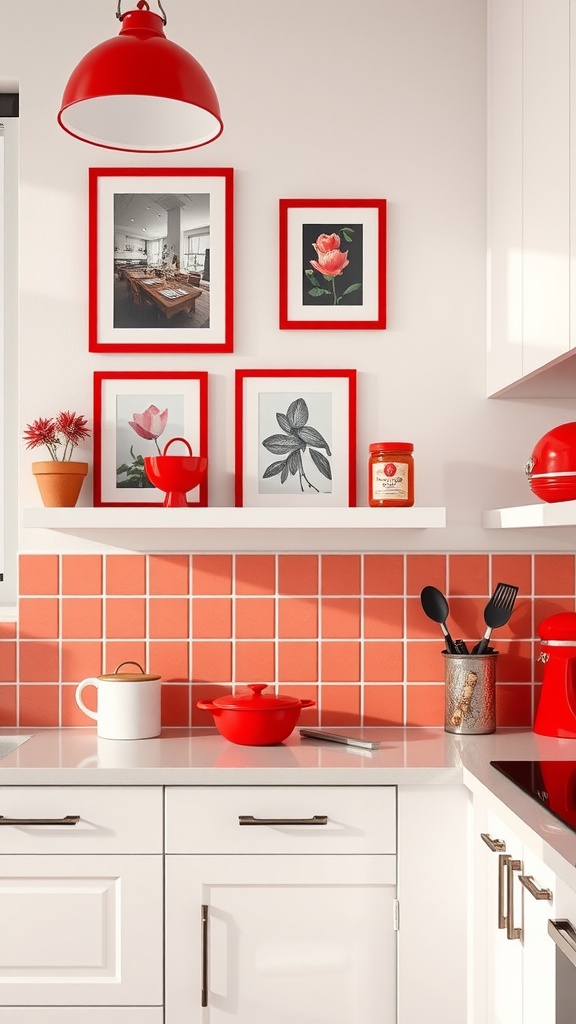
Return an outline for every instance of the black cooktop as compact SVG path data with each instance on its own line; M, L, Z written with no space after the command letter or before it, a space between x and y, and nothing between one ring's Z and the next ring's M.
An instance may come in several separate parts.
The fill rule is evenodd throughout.
M576 833L576 761L492 761L489 763L524 791L543 805L555 816Z

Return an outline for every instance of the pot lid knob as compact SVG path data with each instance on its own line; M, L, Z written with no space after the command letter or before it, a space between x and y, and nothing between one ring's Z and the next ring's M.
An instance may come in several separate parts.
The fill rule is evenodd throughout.
M257 697L267 688L268 684L260 683L250 684L249 683L248 687L252 692L254 697Z

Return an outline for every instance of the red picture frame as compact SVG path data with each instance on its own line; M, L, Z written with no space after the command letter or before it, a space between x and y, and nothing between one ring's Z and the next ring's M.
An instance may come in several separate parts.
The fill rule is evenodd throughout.
M357 373L355 369L253 369L235 371L235 505L257 507L347 507L356 505L356 393Z
M94 375L94 432L94 507L157 507L163 505L165 494L149 483L142 461L145 456L161 454L166 444L172 437L185 438L190 444L193 454L208 458L208 374L203 371L96 371ZM188 497L188 505L204 508L208 503L208 475ZM183 446L175 443L168 454L188 454Z
M281 329L313 329L350 330L384 329L386 325L386 227L387 205L385 199L281 199L279 203L279 324Z
M228 353L233 351L233 172L232 168L124 168L89 168L89 351L114 353L143 352L195 352Z

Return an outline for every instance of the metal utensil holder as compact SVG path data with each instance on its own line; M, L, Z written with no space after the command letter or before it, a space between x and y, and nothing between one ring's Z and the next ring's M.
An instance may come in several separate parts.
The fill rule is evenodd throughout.
M477 735L493 733L496 729L496 660L499 652L480 655L462 655L443 652L445 671L445 731L458 734Z

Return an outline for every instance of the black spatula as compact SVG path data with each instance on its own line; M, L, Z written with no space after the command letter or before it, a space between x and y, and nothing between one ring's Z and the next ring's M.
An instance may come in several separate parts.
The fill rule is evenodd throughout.
M478 655L485 653L493 629L503 626L508 622L511 615L519 587L503 583L498 583L484 611L484 618L487 628L483 637L474 647L472 653Z

